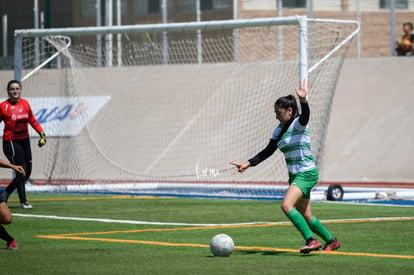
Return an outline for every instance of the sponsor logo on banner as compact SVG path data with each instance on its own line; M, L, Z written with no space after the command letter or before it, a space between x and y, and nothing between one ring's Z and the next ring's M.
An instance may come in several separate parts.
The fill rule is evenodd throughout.
M77 136L85 126L104 106L110 99L110 96L80 96L78 97L41 97L25 98L30 103L33 113L48 137L69 136ZM37 136L37 133L29 126L30 135ZM0 127L1 135L5 124L1 123Z

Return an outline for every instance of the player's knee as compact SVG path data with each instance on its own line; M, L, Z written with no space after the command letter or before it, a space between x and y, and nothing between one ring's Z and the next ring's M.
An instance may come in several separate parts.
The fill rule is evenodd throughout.
M282 211L286 214L292 210L293 209L293 205L292 205L289 203L285 201L282 201L281 206Z

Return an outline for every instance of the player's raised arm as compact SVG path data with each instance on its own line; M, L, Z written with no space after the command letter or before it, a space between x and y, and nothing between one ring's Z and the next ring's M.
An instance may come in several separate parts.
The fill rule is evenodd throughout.
M299 117L299 121L300 125L305 126L307 125L309 121L310 113L309 105L307 100L307 96L310 90L310 84L305 78L304 80L300 82L300 86L299 88L295 88L296 93L299 98L302 111L301 115Z
M310 90L310 83L305 79L302 81L300 81L300 85L299 89L297 86L295 89L296 93L299 98L301 103L306 103L307 101L307 96Z

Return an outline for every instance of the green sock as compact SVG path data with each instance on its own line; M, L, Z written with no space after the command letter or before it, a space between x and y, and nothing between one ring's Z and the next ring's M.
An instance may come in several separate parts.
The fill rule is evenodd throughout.
M313 216L311 220L308 224L311 230L316 234L322 238L325 242L329 242L333 237L332 235L321 222L317 218Z
M306 240L307 240L312 237L312 233L310 229L303 216L294 208L293 209L286 214L286 215L290 220L293 224L299 231L304 238Z

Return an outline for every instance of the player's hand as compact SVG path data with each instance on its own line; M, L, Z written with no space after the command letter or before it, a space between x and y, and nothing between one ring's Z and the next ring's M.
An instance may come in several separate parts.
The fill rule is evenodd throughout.
M230 164L234 165L235 166L234 170L234 174L238 172L238 173L242 173L246 171L250 166L250 162L246 161L248 162L246 162L242 164L231 162Z
M304 80L300 82L300 86L298 89L296 86L295 90L297 95L301 101L302 102L306 102L306 98L308 93L310 89L310 84L305 78Z
M38 142L38 146L41 147L45 145L46 143L46 138L40 138Z
M13 165L13 170L15 170L15 171L20 173L24 175L25 177L26 173L23 167L21 166L19 166Z
M38 146L41 147L45 145L46 143L46 136L44 132L40 133L40 138L38 142Z

